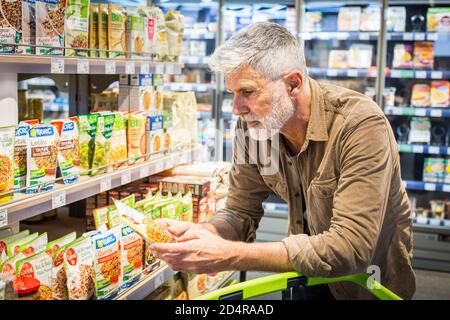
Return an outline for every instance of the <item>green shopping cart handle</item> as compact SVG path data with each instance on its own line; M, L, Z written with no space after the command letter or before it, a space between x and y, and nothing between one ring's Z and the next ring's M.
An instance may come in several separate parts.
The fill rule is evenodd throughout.
M331 278L324 278L314 277L308 278L297 272L288 272L277 274L259 278L235 284L203 295L193 300L220 300L228 298L236 298L244 300L271 293L285 290L298 285L310 286L340 282L352 282L366 289L376 297L381 300L402 300L399 296L377 282L366 274L357 274L346 276Z

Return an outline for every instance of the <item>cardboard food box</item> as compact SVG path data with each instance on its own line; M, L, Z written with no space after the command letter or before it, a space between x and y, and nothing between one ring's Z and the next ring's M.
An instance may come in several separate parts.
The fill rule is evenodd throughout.
M129 112L130 110L130 105L129 98L130 100L129 93L129 76L125 74L121 74L119 78L119 97L118 106L119 106L118 110L121 111L125 111Z
M427 32L450 32L450 7L437 7L435 8L428 8L427 15Z
M423 68L432 69L434 65L434 53L433 42L416 42L414 46L414 59L413 61L414 67L419 68Z

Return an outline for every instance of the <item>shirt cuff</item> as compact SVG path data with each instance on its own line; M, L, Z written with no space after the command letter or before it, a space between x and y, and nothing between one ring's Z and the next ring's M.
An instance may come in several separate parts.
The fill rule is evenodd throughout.
M326 277L330 275L331 270L331 266L323 261L317 254L312 245L311 239L318 236L309 236L305 234L299 234L290 236L282 240L283 244L285 245L291 265L297 271L308 277Z

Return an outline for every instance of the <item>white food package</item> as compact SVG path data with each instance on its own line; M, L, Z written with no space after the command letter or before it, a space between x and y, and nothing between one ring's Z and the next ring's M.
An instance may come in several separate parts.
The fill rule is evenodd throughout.
M361 44L352 44L349 50L348 59L348 67L351 68L368 68L371 66L372 60L373 48L371 45Z

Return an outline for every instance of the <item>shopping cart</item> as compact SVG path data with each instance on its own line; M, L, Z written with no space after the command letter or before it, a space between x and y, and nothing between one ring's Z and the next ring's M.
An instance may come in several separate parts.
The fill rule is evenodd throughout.
M195 298L195 300L245 300L275 292L283 291L286 293L292 292L292 289L299 286L304 286L308 287L313 286L341 282L351 282L360 286L366 289L377 298L381 300L402 300L399 296L377 282L366 274L357 274L346 276L331 278L308 277L296 272L288 272L259 278L239 283L219 289Z

